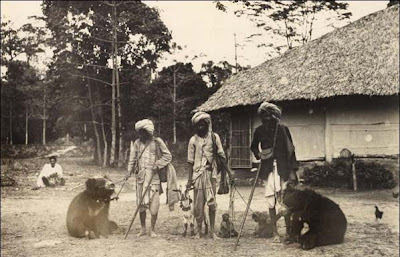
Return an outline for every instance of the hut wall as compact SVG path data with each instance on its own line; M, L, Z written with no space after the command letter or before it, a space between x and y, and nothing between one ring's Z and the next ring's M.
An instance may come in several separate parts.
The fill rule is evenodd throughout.
M289 127L296 150L297 159L301 161L326 159L328 162L337 157L343 148L347 148L358 156L364 157L387 156L399 155L399 96L381 96L377 97L361 96L344 96L342 97L335 97L328 100L306 101L299 103L294 102L286 103L283 107L284 112L281 122ZM262 124L260 119L253 111L252 120L252 135L256 127ZM252 154L252 162L256 161Z
M327 114L328 128L331 132L326 134L331 136L330 141L331 143L328 150L327 160L329 161L333 158L338 157L341 150L345 147L358 156L387 156L399 154L399 96L365 97L355 96L353 97L342 97L335 98L334 102L330 106Z
M306 104L288 104L283 107L283 116L281 122L287 126L290 130L295 148L297 159L301 161L312 160L319 160L325 158L325 111L321 104L314 102L309 102ZM260 118L256 115L254 115L252 120L253 120L252 126L253 130L261 124ZM254 156L251 157L255 160Z

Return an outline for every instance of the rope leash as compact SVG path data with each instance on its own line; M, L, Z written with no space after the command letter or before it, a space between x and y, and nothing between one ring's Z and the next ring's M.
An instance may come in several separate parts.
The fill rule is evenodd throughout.
M128 179L124 179L123 182L123 183L119 191L116 196L110 199L110 201L114 200L118 201L119 197L119 193L120 194ZM118 183L120 183L119 181Z
M242 195L241 195L239 191L235 185L233 185L233 187L238 194L246 205L248 205L246 201ZM256 213L253 211L252 210L249 206L249 210L253 213Z

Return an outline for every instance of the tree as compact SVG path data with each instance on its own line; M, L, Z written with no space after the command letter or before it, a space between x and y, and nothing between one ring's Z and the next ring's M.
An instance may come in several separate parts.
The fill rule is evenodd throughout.
M1 92L2 110L2 118L9 118L9 138L8 143L13 144L13 131L24 131L25 140L25 144L29 144L29 120L36 115L41 102L41 82L38 71L26 63L28 62L17 60L8 63L8 69L4 79L2 82ZM23 117L24 124L22 127L18 120ZM2 126L2 134L4 133ZM22 135L16 135L20 137Z
M8 63L13 61L16 57L22 53L23 53L22 44L22 40L18 34L18 30L13 29L10 25L10 21L6 21L1 23L1 29L0 33L1 37L1 65L6 67Z
M326 1L308 0L280 1L276 0L272 1L257 1L238 0L234 1L242 6L236 6L235 13L238 16L248 16L254 23L257 27L262 29L260 33L249 35L247 39L254 41L258 38L262 38L257 47L262 47L266 49L267 53L270 58L283 53L286 49L290 49L297 45L305 44L312 39L315 24L319 22L330 20L337 21L341 21L350 18L351 12L347 12L348 4L332 0ZM222 2L218 1L216 7L223 11L227 11L227 7ZM265 42L265 38L269 38L269 42Z
M7 70L2 77L2 95L2 106L6 101L7 98L8 106L7 104L8 114L5 113L6 108L2 107L2 118L9 118L8 138L7 142L10 144L13 144L13 118L15 118L15 114L13 112L14 108L13 104L15 99L16 93L16 89L14 86L13 81L9 81L10 70L12 65L15 58L22 53L21 39L18 35L18 31L10 27L10 22L1 22L1 30L0 34L1 38L1 62L2 70Z
M126 101L130 96L122 93L136 89L137 75L156 67L157 60L163 52L169 49L170 34L161 20L157 11L138 1L44 1L43 9L47 26L54 36L51 44L54 48L54 57L51 66L56 84L64 91L72 93L72 98L88 101L88 90L77 94L70 91L74 88L85 88L89 79L92 88L96 88L92 103L96 103L100 106L94 106L98 111L93 113L101 115L101 123L106 135L111 131L111 142L110 157L112 164L117 163L122 153L123 142L122 133L125 126L124 109L130 109L134 102ZM94 123L94 117L87 111L83 116L74 118L78 120L88 116ZM72 81L74 85L70 88L64 87ZM99 149L107 144L97 145Z
M202 64L199 74L204 78L202 79L208 82L209 91L209 95L211 95L217 91L222 85L222 83L236 72L239 72L250 68L250 66L244 67L238 64L237 65L233 65L225 61L220 62L216 65L213 61L209 61Z
M31 67L31 60L36 57L40 53L44 53L44 46L46 33L43 27L33 26L30 22L22 26L19 30L25 34L21 41L22 50L26 57L26 61L28 68ZM28 144L28 131L29 117L33 115L33 112L29 113L29 109L33 110L34 107L38 108L38 102L42 102L41 106L42 112L42 144L45 145L46 143L46 122L47 118L46 109L47 109L46 102L46 93L45 84L41 83L43 90L38 90L38 83L35 83L31 85L26 85L24 89L26 95L30 95L35 94L37 99L34 100L28 97L25 103L25 109L26 135L25 144ZM42 98L39 98L37 92L42 92ZM38 77L36 82L40 81Z
M163 68L158 77L151 85L149 89L153 99L152 104L153 117L157 117L158 129L160 133L164 138L169 139L176 140L176 134L182 135L182 138L187 138L190 134L190 126L191 112L199 105L207 99L208 95L208 89L200 74L195 73L191 63L176 63L176 64Z
M44 34L38 33L39 29L35 29L32 25L28 24L16 29L11 28L9 22L3 22L1 31L2 49L1 55L2 66L6 71L1 79L4 84L2 87L2 101L8 102L8 106L3 105L8 112L8 116L2 111L2 117L9 117L9 143L13 144L13 133L14 127L13 120L24 116L25 140L25 144L29 144L29 119L33 116L40 101L41 94L38 94L40 85L40 80L39 71L32 67L30 64L31 59L39 53L43 51L39 46L44 41L37 38L37 34L43 35ZM17 130L20 126L17 121ZM26 61L22 59L26 56Z
M30 23L27 23L22 26L19 30L25 34L25 35L21 40L21 48L22 52L26 55L26 57L28 65L31 65L31 60L36 57L39 53L44 53L44 45L46 38L46 33L44 28L36 26L34 26Z

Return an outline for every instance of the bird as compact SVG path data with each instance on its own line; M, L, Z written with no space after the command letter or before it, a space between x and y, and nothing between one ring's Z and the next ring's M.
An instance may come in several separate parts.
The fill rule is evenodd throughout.
M376 221L379 221L377 220L382 219L383 213L383 211L380 211L378 207L378 206L375 205L375 213Z
M399 196L399 192L392 192L393 198L397 199Z

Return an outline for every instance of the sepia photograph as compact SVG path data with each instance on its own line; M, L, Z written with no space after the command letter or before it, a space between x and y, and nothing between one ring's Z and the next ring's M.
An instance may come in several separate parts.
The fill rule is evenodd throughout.
M171 257L228 256L364 257L375 256L400 256L399 239L399 58L399 34L400 0L365 1L307 0L155 1L119 0L77 1L57 0L9 1L1 3L1 257L107 256L114 257L141 256Z

